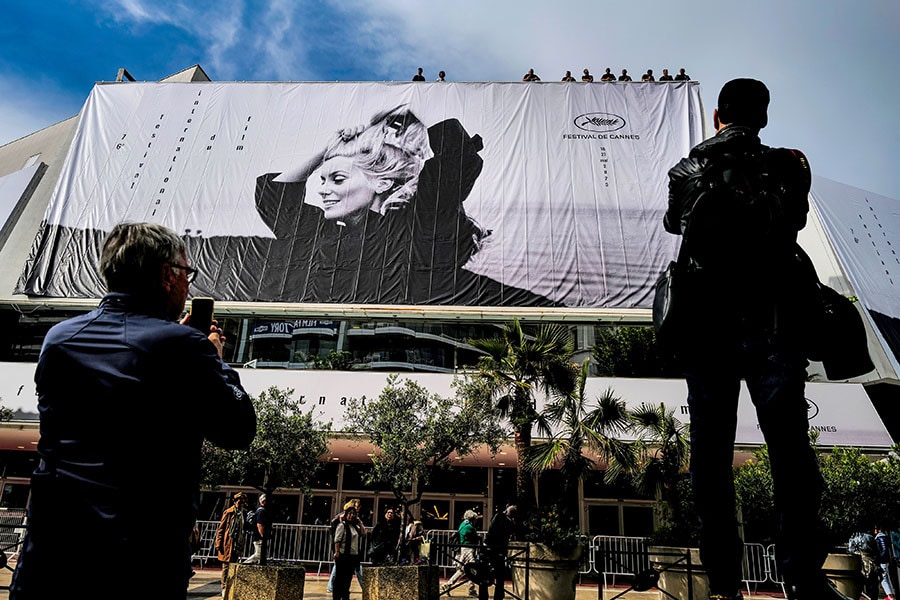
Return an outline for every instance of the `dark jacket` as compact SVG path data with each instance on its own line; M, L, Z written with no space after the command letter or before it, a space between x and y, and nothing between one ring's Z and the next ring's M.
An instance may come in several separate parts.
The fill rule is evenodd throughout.
M376 563L382 563L390 557L395 557L401 531L400 518L396 518L389 520L384 519L379 521L372 530L372 534L370 550L371 560Z
M270 537L270 517L268 511L265 507L261 505L255 509L255 525L250 530L252 542L259 542ZM261 525L264 535L261 536L259 531Z
M217 446L234 449L248 447L256 433L256 415L250 398L240 385L239 375L219 358L212 343L197 330L153 315L137 298L123 294L107 294L97 310L53 326L45 338L35 373L41 435L37 451L41 460L32 477L28 528L13 583L17 598L64 597L54 585L71 591L72 581L83 579L82 564L73 554L73 549L87 543L97 564L102 565L103 576L91 578L89 596L100 599L121 594L115 579L120 570L127 572L136 556L154 560L154 575L141 583L148 597L171 598L171 589L186 590L187 542L197 516L202 442L205 438ZM148 491L147 482L154 482L156 490Z
M668 232L684 236L682 248L692 269L684 291L693 309L689 327L693 330L736 330L738 324L774 332L791 341L803 336L801 316L810 303L811 276L797 259L797 233L805 226L811 177L807 160L800 151L770 148L761 144L755 130L729 125L712 138L701 143L669 171L669 204L663 223ZM753 180L749 187L760 193L761 204L772 211L764 219L745 210L746 205L739 196L746 180ZM720 190L715 194L707 193L713 186Z
M494 548L505 548L515 532L515 523L507 516L505 512L499 512L492 519L485 537L485 545Z
M884 532L879 532L875 537L875 541L877 548L877 559L879 564L888 564L891 562L892 552L892 545L890 540Z

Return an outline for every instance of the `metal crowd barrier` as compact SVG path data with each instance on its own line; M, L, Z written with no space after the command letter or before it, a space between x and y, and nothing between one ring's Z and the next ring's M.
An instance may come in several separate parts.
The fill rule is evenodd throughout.
M18 556L20 546L25 530L25 525L26 511L23 509L0 509L0 548L4 553L7 560Z
M330 525L302 525L277 523L272 525L272 533L268 548L268 558L282 562L316 564L318 574L322 573L324 564L331 565L334 547L331 538ZM219 521L198 521L201 537L201 549L191 557L194 561L199 561L202 566L207 562L217 557L215 546L215 535ZM252 553L251 536L247 536L245 549L242 555L248 556ZM364 558L367 554L367 538L363 537L360 550Z
M579 574L602 576L604 587L608 585L607 576L612 576L612 586L616 576L634 576L650 568L647 538L622 536L593 536L579 566ZM317 573L321 574L324 569L330 570L333 550L329 525L274 524L268 555L271 560L317 565ZM743 581L750 593L750 586L768 582L783 586L774 561L774 544L767 547L754 543L746 543L743 567ZM14 550L21 536L24 511L0 511L0 542L5 546L11 543ZM215 537L218 521L199 521L201 548L192 558L202 565L216 558ZM457 530L429 530L425 536L435 546L446 548L459 547ZM434 553L436 566L446 569L456 569L454 558L449 552ZM370 564L367 560L367 536L362 542L363 565ZM253 551L248 539L244 555L248 556ZM478 533L483 541L484 531Z
M611 575L614 586L616 576L633 576L650 568L647 539L640 537L612 536L596 536L591 539L590 550L590 561L593 572L603 576L603 585L607 585L606 575Z
M745 543L744 548L744 555L742 569L742 579L747 588L748 596L751 594L751 584L758 585L766 582L769 578L770 571L768 566L775 563L770 558L765 547L761 544L755 543ZM774 553L774 545L772 549Z

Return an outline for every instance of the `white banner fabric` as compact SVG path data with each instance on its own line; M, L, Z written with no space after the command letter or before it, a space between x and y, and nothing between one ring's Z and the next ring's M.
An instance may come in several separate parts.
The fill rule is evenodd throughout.
M865 307L895 318L900 318L900 201L869 192L820 177L814 177L811 195L812 203L820 216L829 238L853 288Z
M848 446L888 450L893 441L860 383L806 383L806 394L810 427L819 432L818 443L821 447ZM248 392L255 395L273 386L294 389L294 398L301 398L320 422L333 421L333 431L343 431L346 403L351 398L376 398L385 385L388 373L362 373L331 371L302 371L255 369L240 369L241 382ZM687 404L687 389L684 380L652 379L588 378L585 397L592 399L602 395L609 387L631 408L662 403L675 411L676 418L687 425L690 421ZM35 363L0 363L0 393L5 407L37 413L37 400L33 381ZM736 444L752 446L764 443L746 386L742 383L739 404ZM400 379L413 379L431 392L444 396L452 395L453 374L402 374ZM543 401L539 401L538 409L543 408Z
M127 83L96 85L85 104L78 129L18 291L29 295L99 297L103 287L95 273L99 242L110 228L123 221L159 221L184 235L201 272L194 290L226 301L349 302L393 304L534 305L612 308L650 307L654 279L676 252L678 237L664 233L661 220L667 205L667 170L703 139L700 91L697 83L564 84L554 83ZM351 157L355 166L380 149L362 149L364 137L378 129L382 144L401 149L411 164L390 175L388 190L378 189L380 175L366 171L370 188L365 215L336 215L340 202L328 189L336 182L333 156Z

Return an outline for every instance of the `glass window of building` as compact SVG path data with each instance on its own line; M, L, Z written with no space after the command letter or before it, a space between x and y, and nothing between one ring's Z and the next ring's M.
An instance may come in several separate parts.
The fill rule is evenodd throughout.
M335 462L326 462L322 461L318 469L313 476L310 482L310 488L317 489L333 490L337 489L339 470L340 465Z
M29 495L30 487L29 483L25 482L18 483L6 481L2 487L2 493L0 493L0 508L9 509L26 509Z
M472 494L487 495L488 485L488 469L480 467L474 467L454 466L449 469L441 470L437 476L433 477L426 491L433 492L440 492L456 494Z
M652 505L624 505L622 511L622 534L626 536L637 537L648 537L654 532L654 521Z
M16 477L29 478L39 462L39 457L37 453L33 451L21 450L10 450L0 452L0 472L6 477Z
M516 469L512 468L507 468L493 467L492 472L493 502L495 511L503 510L508 504L513 504L516 500Z
M316 525L328 525L333 517L338 512L335 503L335 497L330 494L323 495L313 494L307 494L304 500L303 513L300 521L305 524Z
M450 500L444 499L430 499L421 501L421 521L426 531L435 530L451 530L456 528L450 521Z

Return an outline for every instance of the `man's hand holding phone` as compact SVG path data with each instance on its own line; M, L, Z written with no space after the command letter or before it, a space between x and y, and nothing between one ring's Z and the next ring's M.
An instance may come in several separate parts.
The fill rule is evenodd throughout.
M191 308L180 323L188 325L197 329L203 333L207 334L208 338L214 345L220 358L223 356L223 350L225 337L222 329L218 327L218 322L213 318L214 314L214 302L213 298L205 297L194 297L191 302Z

